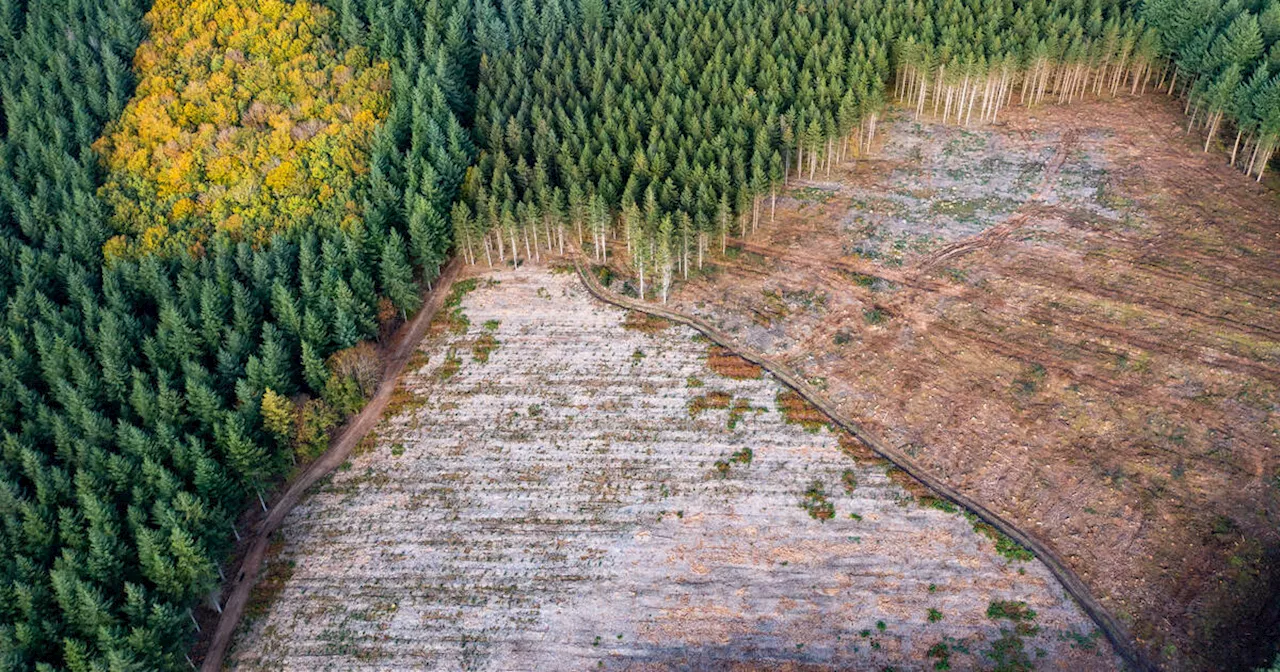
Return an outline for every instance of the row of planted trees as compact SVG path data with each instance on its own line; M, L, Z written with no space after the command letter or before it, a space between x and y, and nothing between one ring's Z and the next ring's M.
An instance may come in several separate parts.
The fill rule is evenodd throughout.
M1184 97L1189 118L1188 132L1198 129L1205 134L1205 151L1221 139L1229 146L1230 164L1261 181L1280 141L1280 0L1253 0L1246 2L1222 2L1218 0L1191 0L1187 1L1149 0L1142 5L1141 16L1159 37L1161 55L1167 59L1167 93ZM1235 132L1221 138L1225 128Z
M627 259L646 288L664 297L673 277L686 274L731 235L744 236L773 214L777 189L791 179L813 179L870 147L888 95L921 116L958 124L995 122L1010 105L1064 104L1090 97L1140 94L1152 89L1185 94L1192 123L1206 127L1206 149L1227 119L1236 130L1230 160L1261 180L1280 131L1279 0L1228 3L1198 0L1184 8L1173 0L1148 0L1138 12L1120 0L1009 2L994 0L874 0L805 6L801 12L782 2L656 0L645 5L619 5L610 12L507 10L526 29L510 28L500 49L486 49L480 73L475 131L483 152L465 184L463 204L454 209L453 225L464 256L502 261L564 247L566 230L603 260L613 239L624 238Z
M589 21L575 15L526 36L512 30L510 48L485 52L480 66L475 133L483 152L464 184L464 203L454 208L452 221L463 255L492 262L561 248L566 237L590 244L596 259L603 259L618 239L645 295L665 297L672 280L702 266L708 251L724 250L728 236L745 236L774 214L778 189L792 179L815 179L870 148L889 95L953 124L994 121L1009 104L1034 104L1050 98L1066 103L1084 96L1137 89L1150 78L1157 54L1155 38L1119 1L1010 3L982 0L865 1L806 5L801 12L785 2L657 0Z

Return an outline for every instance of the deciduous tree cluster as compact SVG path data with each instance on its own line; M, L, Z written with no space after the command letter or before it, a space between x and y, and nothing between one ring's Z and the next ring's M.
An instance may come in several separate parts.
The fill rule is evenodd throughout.
M103 156L109 173L100 193L122 234L108 241L107 258L150 253L200 252L214 230L261 245L275 233L292 228L332 228L358 221L368 182L368 158L374 130L388 112L390 95L389 68L385 62L373 62L364 46L337 46L338 19L330 9L307 2L228 0L158 0L147 15L151 38L140 46L134 61L139 84L132 100L95 146Z
M702 0L372 0L158 1L146 22L147 0L0 1L0 411L0 665L7 669L184 670L194 607L218 605L214 590L245 505L253 506L294 464L323 450L328 432L371 393L379 366L369 341L418 305L420 285L434 280L452 244L471 261L534 257L580 244L602 258L617 246L640 275L642 295L665 296L673 281L772 216L778 187L793 179L817 179L872 144L886 99L896 97L916 112L957 124L996 120L1007 106L1137 92L1152 83L1183 94L1210 141L1228 127L1236 130L1232 161L1260 178L1280 138L1280 0L1146 0L1139 10L1124 0Z
M105 145L127 163L141 149L147 161L128 172L157 191L124 196L119 183L101 190L106 199L124 198L156 220L142 223L97 197L104 180L124 179L121 171L104 172L92 143L129 103L136 81L128 65L147 32L145 0L71 0L41 3L0 0L0 345L0 668L20 670L183 670L197 608L216 609L216 593L240 514L292 468L292 463L325 448L328 431L364 402L377 362L367 341L380 333L378 314L401 315L417 306L419 282L433 280L449 246L447 212L473 152L462 119L474 66L464 5L408 0L317 7L300 4L205 3L187 9L166 0L157 4L150 28L153 50L137 61L147 85ZM272 172L288 159L299 162L298 183L307 195L335 187L337 226L324 226L321 207L295 225L290 197L274 193ZM216 213L219 186L207 171L220 158L237 160L233 174L261 190ZM105 260L104 247L122 222L132 240L160 221L168 229L153 245ZM276 211L234 231L225 226L235 207L250 203ZM171 211L185 196L194 208L180 222ZM279 72L256 64L259 59L284 66Z

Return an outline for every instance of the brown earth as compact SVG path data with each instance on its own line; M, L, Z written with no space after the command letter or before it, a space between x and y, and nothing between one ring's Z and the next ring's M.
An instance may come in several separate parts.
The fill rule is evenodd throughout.
M278 593L288 579L288 572L282 573L277 565L261 572L268 555L279 555L280 541L272 538L285 518L310 488L344 462L354 449L377 424L399 389L399 375L414 360L418 343L426 333L436 313L444 303L462 265L456 258L443 268L434 288L424 294L424 304L411 321L403 324L379 350L384 362L377 391L360 411L349 419L334 437L325 453L289 480L261 518L254 516L252 530L237 544L238 568L224 587L228 592L216 619L216 627L202 631L202 637L193 651L204 672L222 670L225 657L247 608L251 611L263 608L264 597L258 594L258 604L251 604L255 586L261 582L259 592Z
M913 121L904 112L889 121L875 155L781 193L774 223L766 222L729 260L675 289L671 307L702 317L811 378L845 412L912 455L925 467L1056 549L1153 658L1169 669L1237 669L1261 663L1275 642L1280 582L1280 481L1278 387L1280 380L1280 206L1274 188L1257 185L1226 165L1222 152L1201 153L1176 105L1155 97L1012 111L1000 125L973 130Z

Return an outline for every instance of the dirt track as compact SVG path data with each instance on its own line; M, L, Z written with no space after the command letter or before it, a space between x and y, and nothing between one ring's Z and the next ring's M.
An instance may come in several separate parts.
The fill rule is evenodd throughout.
M436 313L444 302L461 267L459 260L455 257L442 271L425 303L410 322L402 326L395 335L393 348L384 366L379 386L374 396L331 442L329 449L289 483L286 489L272 504L266 516L253 532L250 546L235 577L201 667L202 672L219 672L257 580L272 534L309 488L344 462L354 448L378 423L397 386L400 373L411 358Z
M946 483L922 467L901 450L889 444L863 426L841 413L837 407L806 382L798 373L722 332L701 319L643 301L628 298L603 288L592 274L579 263L577 273L591 293L602 301L659 317L695 328L708 338L750 362L760 366L822 411L828 417L877 453L938 494L977 515L983 520L1034 553L1050 570L1068 592L1095 622L1128 666L1137 670L1152 670L1156 669L1132 643L1131 637L1108 610L1102 606L1072 569L1050 548L1017 526Z
M297 671L454 670L766 670L927 669L946 659L953 669L978 669L995 660L1021 660L1042 670L1111 670L1123 667L1102 634L1041 562L999 553L995 542L958 511L932 498L811 408L798 411L776 378L710 344L693 329L629 312L593 298L575 275L530 265L483 274L443 328L431 330L383 422L333 477L311 491L286 519L268 554L264 585L273 586L271 603L239 633L228 663L232 669ZM1034 626L1019 629L991 614L991 604L1012 599L1035 611ZM818 483L832 511L820 520L800 504Z
M777 217L704 277L674 287L670 307L699 317L814 381L841 411L912 454L916 462L1052 546L1128 628L1149 657L1171 670L1238 669L1257 666L1280 628L1275 616L1280 599L1280 533L1280 457L1273 449L1280 432L1280 267L1274 261L1280 234L1276 192L1243 179L1218 156L1186 140L1180 107L1156 100L1123 100L1015 111L999 126L975 130L891 120L878 158L838 170L825 182L804 182L779 195ZM1062 153L1064 128L1076 137L1048 192L1043 185ZM967 251L929 264L950 248Z

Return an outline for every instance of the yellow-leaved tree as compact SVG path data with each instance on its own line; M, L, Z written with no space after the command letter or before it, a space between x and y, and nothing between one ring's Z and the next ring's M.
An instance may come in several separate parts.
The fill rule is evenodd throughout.
M137 51L134 65L139 81L134 98L95 144L109 172L99 194L110 207L120 234L103 247L107 257L198 250L215 231L225 231L236 239L262 243L275 232L301 226L339 226L357 217L367 182L369 148L375 130L391 104L388 64L373 61L363 48L340 46L333 12L315 3L274 0L157 0L147 16L151 36Z

